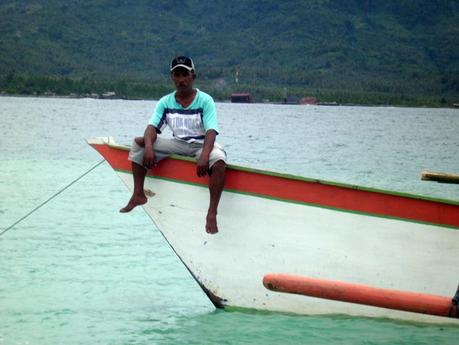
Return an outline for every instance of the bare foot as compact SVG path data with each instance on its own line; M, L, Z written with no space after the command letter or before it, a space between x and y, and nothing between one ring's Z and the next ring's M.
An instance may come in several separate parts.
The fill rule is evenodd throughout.
M206 232L210 234L216 234L218 231L217 220L217 216L216 214L208 213L206 219Z
M147 203L148 200L146 196L144 195L132 195L132 196L128 203L125 207L121 208L120 211L121 213L125 213L129 212L137 206L143 205L143 204Z

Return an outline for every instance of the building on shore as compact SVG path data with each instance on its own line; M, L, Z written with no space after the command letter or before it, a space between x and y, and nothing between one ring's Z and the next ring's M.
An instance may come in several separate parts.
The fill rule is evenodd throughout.
M285 96L282 103L285 104L300 104L300 98L296 96L287 96L286 98Z
M233 93L231 96L231 102L234 103L252 103L252 98L250 94L251 93Z
M318 104L318 101L316 97L310 96L306 96L302 98L301 98L299 102L301 104L310 105L314 105Z

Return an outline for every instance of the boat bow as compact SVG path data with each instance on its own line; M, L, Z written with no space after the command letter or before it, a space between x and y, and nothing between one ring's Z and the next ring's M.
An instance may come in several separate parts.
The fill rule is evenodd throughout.
M205 233L205 219L208 202L208 179L196 177L194 160L178 157L172 157L163 161L146 176L145 187L155 193L143 207L180 259L216 306L231 306L307 314L345 314L378 317L391 317L432 322L455 320L372 306L281 293L264 289L263 278L269 271L348 282L378 287L433 295L448 296L457 288L459 268L455 261L459 252L459 202L391 192L235 166L228 166L224 192L221 198L218 217L220 232L214 236ZM133 187L130 163L127 158L129 147L116 144L112 138L98 138L88 141L108 162L131 191Z

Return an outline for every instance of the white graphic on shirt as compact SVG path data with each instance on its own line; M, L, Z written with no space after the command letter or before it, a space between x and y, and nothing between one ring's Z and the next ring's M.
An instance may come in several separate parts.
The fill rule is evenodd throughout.
M168 126L170 127L175 137L180 139L191 138L197 138L205 135L205 130L201 118L201 114L187 114L171 113L167 113L166 117Z

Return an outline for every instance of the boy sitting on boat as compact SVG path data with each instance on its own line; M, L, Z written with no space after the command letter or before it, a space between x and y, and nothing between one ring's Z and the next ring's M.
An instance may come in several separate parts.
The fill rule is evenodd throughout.
M121 213L130 212L134 207L147 203L147 198L144 192L144 183L147 170L154 167L160 160L174 154L197 158L196 172L199 177L209 176L210 201L206 221L206 232L212 234L218 233L217 218L217 210L225 179L226 159L226 154L222 147L215 141L218 131L217 116L215 104L211 96L193 87L193 83L196 77L194 64L191 58L184 56L180 56L173 59L170 66L171 78L175 85L176 90L160 99L142 137L135 138L129 154L129 159L132 163L132 167L134 182L134 191L127 205L120 210ZM173 132L173 139L162 138L158 136L167 124Z

